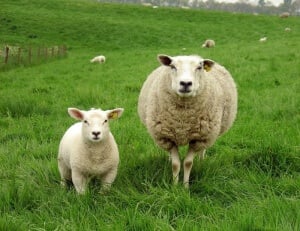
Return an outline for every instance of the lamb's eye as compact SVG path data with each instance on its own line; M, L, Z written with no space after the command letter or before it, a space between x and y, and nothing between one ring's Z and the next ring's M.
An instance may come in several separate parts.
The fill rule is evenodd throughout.
M85 122L83 123L88 124L88 121L86 120L83 121Z
M109 122L108 121L107 118L104 122L105 123Z

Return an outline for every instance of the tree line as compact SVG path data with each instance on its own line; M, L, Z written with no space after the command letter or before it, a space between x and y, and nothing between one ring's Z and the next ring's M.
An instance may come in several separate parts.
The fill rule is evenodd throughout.
M216 0L204 0L206 1L200 0L97 0L100 2L130 3L135 4L141 4L156 7L161 6L172 7L195 8L202 9L217 10L233 12L251 13L260 14L273 14L278 15L284 12L288 12L292 15L300 16L300 0L282 0L282 3L278 6L273 6L269 0L259 0L255 6L250 0L239 0L238 2L234 3L217 2Z

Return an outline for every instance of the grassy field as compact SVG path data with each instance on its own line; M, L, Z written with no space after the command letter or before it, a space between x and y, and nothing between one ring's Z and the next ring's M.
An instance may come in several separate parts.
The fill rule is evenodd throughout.
M0 72L0 182L0 230L206 230L300 230L300 41L300 17L281 19L276 16L259 16L169 8L155 9L131 5L102 4L89 0L15 0L2 2L0 10L0 44L8 44L16 46L41 46L49 47L63 44L68 47L68 57L30 66L18 66ZM237 120L231 130L219 139L213 147L208 150L206 159L202 162L196 161L191 174L191 186L189 192L181 186L172 186L171 165L168 160L168 154L156 146L139 120L137 113L137 100L142 83L150 72L159 65L155 57L161 53L170 55L187 54L197 54L215 60L229 69L237 83L239 94L239 108ZM100 186L97 182L90 183L88 193L84 196L77 196L74 189L66 190L60 187L56 158L59 141L65 130L75 121L67 115L67 107L77 107L83 109L98 107L105 109L124 107L125 111L120 120L111 122L111 129L119 146L121 161L117 178L110 193L104 196L97 193ZM88 61L97 54L105 54L107 62L101 65L92 64ZM215 39L217 46L213 49L202 49L201 44L207 38ZM258 43L259 37L268 36L267 43ZM291 27L291 32L285 32L284 27Z

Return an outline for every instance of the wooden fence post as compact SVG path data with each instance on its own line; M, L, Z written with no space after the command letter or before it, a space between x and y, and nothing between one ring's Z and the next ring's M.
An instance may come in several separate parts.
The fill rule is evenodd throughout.
M21 49L22 48L18 47L18 55L17 53L18 61L17 59L19 65L21 61Z
M9 51L9 47L7 45L5 48L5 64L9 63L8 62Z
M32 57L32 51L31 47L29 47L28 54L29 59L29 63L31 63Z

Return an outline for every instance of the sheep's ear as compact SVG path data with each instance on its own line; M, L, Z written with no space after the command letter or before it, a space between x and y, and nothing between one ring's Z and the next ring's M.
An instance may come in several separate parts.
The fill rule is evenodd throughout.
M68 112L71 117L78 120L83 120L84 116L83 111L80 110L76 108L68 108Z
M122 114L124 110L123 108L115 108L117 109L109 110L107 112L108 119L116 119L120 117L121 117Z
M203 59L203 66L206 71L209 72L215 63L215 62L209 59L205 59L204 61Z
M158 55L158 59L161 64L164 65L169 66L172 62L172 57L171 57L167 55Z

